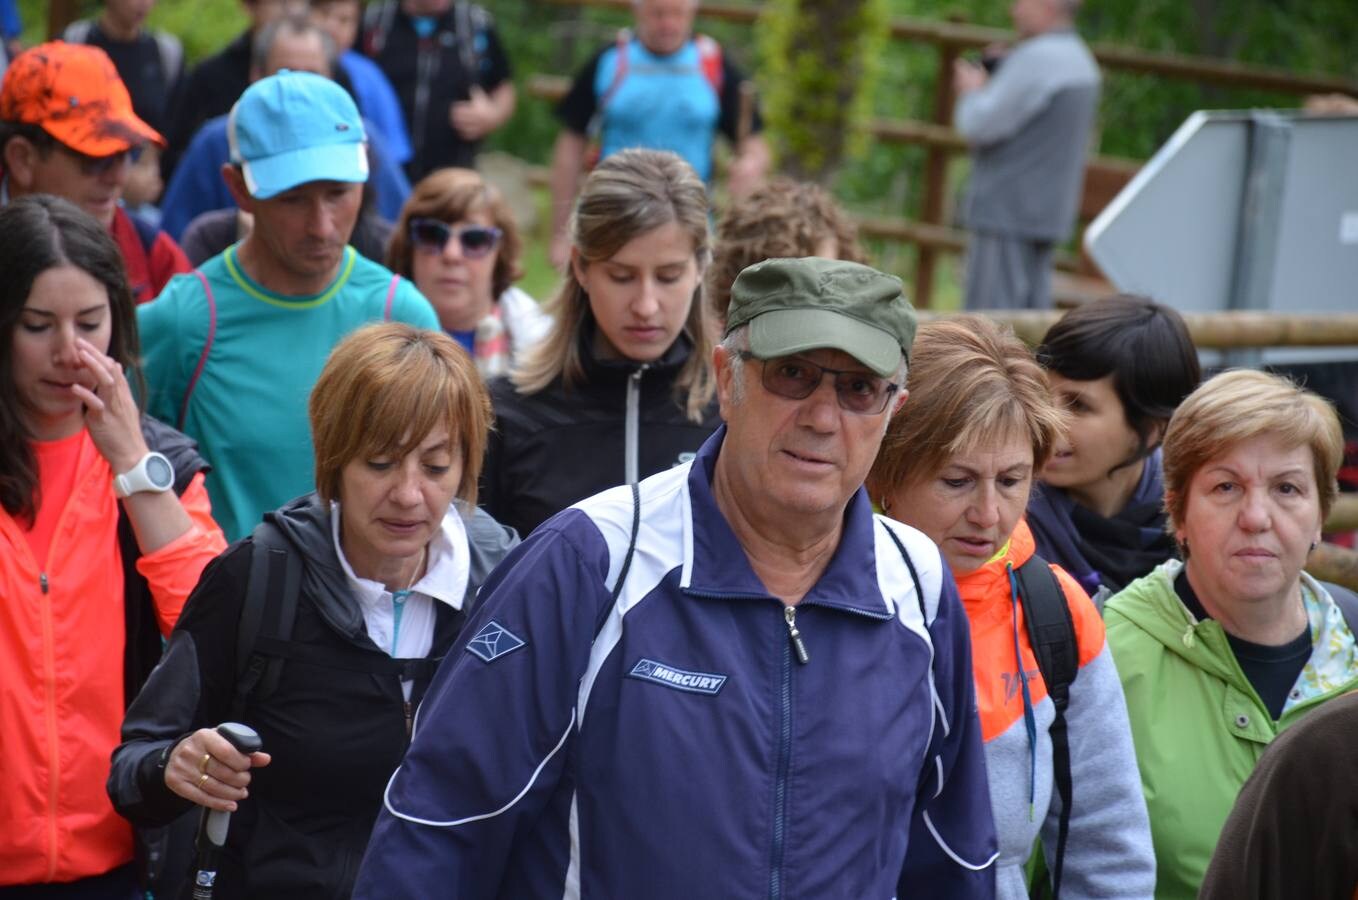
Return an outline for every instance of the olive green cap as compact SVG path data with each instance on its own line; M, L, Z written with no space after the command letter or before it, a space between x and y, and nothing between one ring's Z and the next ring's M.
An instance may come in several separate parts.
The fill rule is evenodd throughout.
M824 348L847 352L881 377L891 377L908 354L916 331L916 314L904 295L901 280L859 263L811 257L798 259L769 259L746 268L738 276L732 288L725 334L748 322L751 354L763 360Z

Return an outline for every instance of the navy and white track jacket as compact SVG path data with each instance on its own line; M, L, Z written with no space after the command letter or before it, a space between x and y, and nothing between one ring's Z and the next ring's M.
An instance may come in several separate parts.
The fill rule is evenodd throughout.
M715 503L709 486L724 428L705 443L695 462L641 482L641 524L634 557L616 605L609 597L627 551L632 521L632 491L624 486L595 496L545 522L486 582L473 617L438 672L418 715L413 745L392 780L358 880L356 898L882 898L993 898L996 845L974 698L968 626L953 581L935 546L916 530L875 516L862 489L848 505L841 544L820 580L795 609L808 660L798 661L781 602L767 593ZM888 527L906 548L922 586L922 597Z

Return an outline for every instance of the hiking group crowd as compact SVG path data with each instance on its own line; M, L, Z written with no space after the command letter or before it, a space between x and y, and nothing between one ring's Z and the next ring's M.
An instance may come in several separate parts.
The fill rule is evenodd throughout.
M770 156L739 71L716 43L692 32L697 0L634 0L635 26L593 56L563 101L551 170L551 255L561 280L543 306L519 289L525 241L504 193L474 169L477 145L515 110L510 65L486 10L457 0L245 0L250 30L186 73L178 41L143 27L150 0L105 0L100 16L10 58L0 93L0 678L0 898L338 897L1350 898L1358 895L1357 786L1346 753L1358 707L1358 596L1305 572L1337 493L1344 438L1332 404L1279 375L1235 369L1205 377L1183 318L1152 299L1121 294L1068 311L1034 349L975 313L919 322L897 279L872 268L846 215L822 188L768 175ZM1088 131L1099 74L1072 27L1078 0L1015 0L1019 43L994 71L959 63L958 127L975 145L967 306L1049 306L1051 250L1071 229L1081 155L1055 135ZM195 833L201 811L231 815L219 859L196 866ZM730 207L717 212L709 196L716 135L730 140ZM253 728L263 747L243 747L226 721Z

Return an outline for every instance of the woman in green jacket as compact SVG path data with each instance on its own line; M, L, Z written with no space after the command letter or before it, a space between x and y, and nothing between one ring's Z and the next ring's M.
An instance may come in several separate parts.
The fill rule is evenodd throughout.
M1182 557L1163 564L1110 599L1106 607L1107 638L1123 683L1157 859L1157 898L1195 898L1225 820L1240 789L1271 739L1318 705L1358 686L1358 659L1354 635L1327 589L1302 571L1336 494L1342 439L1338 419L1327 402L1281 378L1254 371L1229 371L1206 382L1188 397L1172 417L1163 443L1166 502L1171 528Z

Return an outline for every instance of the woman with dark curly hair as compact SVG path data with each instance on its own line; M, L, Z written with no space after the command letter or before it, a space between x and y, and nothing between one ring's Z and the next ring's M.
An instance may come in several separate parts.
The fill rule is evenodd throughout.
M865 263L869 260L858 243L856 226L825 189L815 184L778 176L732 205L718 226L715 252L705 280L715 331L720 334L730 302L730 287L743 269L765 259L815 256Z

